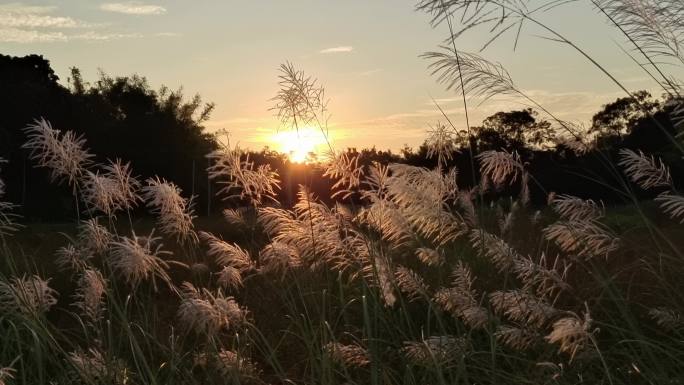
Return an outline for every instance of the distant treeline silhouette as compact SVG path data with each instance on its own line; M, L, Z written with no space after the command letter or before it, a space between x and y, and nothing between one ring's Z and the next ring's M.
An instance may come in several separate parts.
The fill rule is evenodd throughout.
M62 85L46 59L38 55L19 57L0 55L0 156L9 161L1 170L7 185L7 199L21 205L21 213L29 220L70 220L74 214L71 190L67 186L56 187L50 184L46 171L32 167L22 146L26 138L22 129L39 117L49 120L55 128L72 130L86 139L88 147L100 157L94 161L118 158L131 164L136 174L144 178L157 175L177 184L187 196L196 195L196 212L201 216L219 209L206 174L207 160L205 156L218 147L214 136L206 132L204 126L215 105L203 102L198 95L186 100L181 89L173 91L165 87L154 91L142 76L114 77L102 73L95 83L84 82L78 69L73 67L66 86ZM659 156L669 164L675 180L683 180L684 166L674 143L679 143L678 133L671 121L668 100L659 101L643 90L631 97L621 98L604 106L594 117L591 126L582 130L582 135L591 137L594 144L590 150L579 152L572 148L571 141L559 139L559 122L542 119L531 109L496 113L469 131L443 139L453 150L446 166L457 166L459 186L466 187L479 177L479 167L473 165L472 155L491 150L516 151L528 166L535 179L531 185L533 202L544 202L549 191L557 191L611 203L619 203L626 199L610 187L621 182L622 176L611 166L617 163L617 148L628 148ZM256 163L269 163L281 175L282 183L279 200L286 205L296 199L297 184L305 184L322 199L329 197L331 182L322 177L323 171L314 165L291 164L284 155L266 148L249 154ZM405 147L397 153L370 148L358 150L353 147L345 151L359 156L359 164L400 162L433 168L438 160L428 157L428 147L425 143L417 148Z

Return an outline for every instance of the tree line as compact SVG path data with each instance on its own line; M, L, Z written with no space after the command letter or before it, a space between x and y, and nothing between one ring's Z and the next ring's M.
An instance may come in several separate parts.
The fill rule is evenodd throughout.
M0 55L0 104L4 108L0 117L0 157L9 161L1 169L7 184L7 200L21 205L21 214L30 220L64 220L74 215L69 188L51 185L45 171L32 167L21 147L26 138L22 129L41 116L50 121L55 128L72 130L86 139L88 147L99 162L117 158L129 163L142 179L156 175L176 183L187 196L196 195L196 213L206 214L221 206L212 197L212 186L206 177L207 154L219 147L215 137L205 130L215 104L203 102L199 95L187 98L181 89L151 88L145 78L137 75L113 77L102 72L94 83L85 82L77 68L73 68L64 86L46 59L38 54L19 57ZM474 155L489 150L502 150L518 153L536 179L532 186L533 202L542 202L550 191L562 191L583 197L619 203L625 198L611 187L620 176L610 168L616 163L618 148L628 148L659 156L670 164L673 175L684 173L680 150L676 147L681 130L672 123L670 101L657 99L645 91L638 91L631 97L620 98L604 106L594 116L590 127L578 129L584 141L593 143L590 149L580 152L558 139L564 123L542 118L532 109L498 112L468 130L455 130L445 139L449 148L447 167L457 166L459 185L467 187L480 178ZM328 198L331 182L322 177L323 171L315 164L291 164L283 154L265 148L249 154L256 163L268 163L280 174L282 181L280 201L286 204L294 199L298 184L307 184L319 197ZM397 152L380 150L374 147L362 149L348 148L345 152L359 158L359 164L402 162L425 167L436 167L437 159L429 153L429 139L417 148L405 147Z

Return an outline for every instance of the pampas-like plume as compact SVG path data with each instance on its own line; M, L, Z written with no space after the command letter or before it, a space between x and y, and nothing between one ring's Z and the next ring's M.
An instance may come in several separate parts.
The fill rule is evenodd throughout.
M446 162L452 159L454 153L457 149L455 136L448 127L439 121L436 125L428 130L428 137L425 142L427 146L427 157L430 158L437 156L438 160L438 167L446 167Z
M106 227L99 224L97 218L92 218L80 223L78 227L78 244L80 249L84 250L87 254L96 255L102 255L106 252L113 237Z
M8 282L0 282L0 308L9 313L13 312L22 314L26 316L38 316L49 311L51 307L57 303L58 292L48 286L49 280L44 280L36 275L29 277L14 277Z
M285 63L280 65L280 71L279 80L280 89L277 95L272 99L275 103L272 109L277 111L277 116L285 126L298 130L298 129L307 125L313 123L322 128L327 122L327 100L325 97L325 90L322 86L318 85L316 79L306 75L303 71L297 69L290 63Z
M498 327L494 334L498 342L515 350L524 351L528 349L541 340L541 335L533 330L503 325Z
M649 310L648 314L660 327L666 330L671 331L676 330L684 325L684 319L679 313L672 309L662 308L655 308Z
M111 162L107 165L102 167L104 171L103 173L87 171L85 175L81 180L83 199L89 209L97 210L110 217L120 210L130 211L137 203L141 199L137 192L140 187L140 183L136 178L131 175L130 164L123 164L118 158L115 162Z
M171 279L167 272L169 265L161 256L172 254L167 251L162 251L163 245L159 242L161 238L154 236L154 229L149 236L138 236L133 233L132 237L122 237L118 240L111 243L111 249L109 262L113 270L125 279L127 283L135 287L142 281L151 277L156 290L156 278L159 278L170 286L172 286Z
M337 190L330 198L334 198L340 194L344 200L351 194L354 188L359 187L361 178L363 175L363 167L358 165L359 155L352 156L347 152L342 152L336 153L331 151L328 155L329 160L326 164L326 168L323 176L337 180L330 189Z
M409 361L416 365L425 366L448 366L448 364L460 361L465 355L469 349L469 343L464 337L442 336L432 336L421 341L410 341L404 342L403 352Z
M107 287L107 281L97 269L86 269L81 275L78 281L78 287L74 296L75 302L74 304L85 318L94 323L100 320L104 310L103 303L103 297L106 293Z
M480 162L481 173L488 176L495 186L500 187L508 180L511 184L517 179L520 174L524 173L524 167L517 152L509 153L510 152L489 150L481 153L476 156Z
M495 291L489 295L490 303L496 312L503 314L513 321L523 323L528 326L540 328L546 325L552 317L554 317L559 312L543 299L522 291L514 290L508 291Z
M219 265L231 266L237 269L241 272L247 271L253 268L253 263L248 252L236 244L231 244L226 242L207 232L200 232L200 238L209 245L208 254L209 256L214 258Z
M226 289L230 289L237 290L243 286L242 278L241 274L239 270L232 266L224 266L222 270L216 274L218 275L217 283Z
M245 215L246 210L243 207L238 209L226 209L222 211L224 219L231 225L246 227L247 225L247 221Z
M443 288L437 291L434 296L434 301L445 311L450 313L455 317L460 318L465 324L474 329L484 328L487 324L489 320L489 315L486 309L480 306L477 300L477 292L472 288L473 280L471 270L465 265L460 260L452 272L453 282L453 287L449 288Z
M90 384L103 384L122 385L130 383L129 375L130 371L121 359L108 357L101 351L97 348L90 348L87 350L78 350L70 353L68 357L69 361L73 366L81 380L85 383Z
M66 180L70 186L75 186L78 179L83 174L93 155L84 148L85 140L71 131L67 131L62 134L59 130L53 128L49 122L42 118L23 129L28 139L21 147L30 151L30 157L39 167L49 168L52 181L59 181Z
M507 95L517 95L521 93L514 83L508 71L499 63L493 63L476 54L458 51L451 47L442 46L440 52L428 52L421 56L433 62L429 65L432 75L436 75L438 82L445 85L447 89L486 101L494 96Z
M288 269L299 267L302 263L296 248L282 242L274 241L265 246L259 253L259 259L262 271L266 273L284 274Z
M158 178L148 178L147 185L142 188L142 197L146 201L152 212L158 216L157 222L162 232L170 236L174 236L181 241L196 241L196 236L193 223L194 215L192 198L189 200L182 197L180 188L174 184Z
M70 270L77 272L82 272L88 267L90 258L92 260L92 255L85 250L78 248L72 244L67 244L69 245L61 247L55 252L56 258L55 263L61 271Z
M638 46L641 51L654 58L672 58L684 64L684 6L679 0L598 0L594 2L621 28L631 41Z
M347 345L337 342L330 342L323 346L323 351L327 354L329 358L337 364L349 367L363 367L370 364L370 357L366 349L356 344L351 345Z
M470 231L470 240L474 249L482 256L490 260L495 267L501 272L505 272L513 268L516 262L522 258L513 247L509 245L502 239L481 229L475 229Z
M227 144L220 149L211 153L207 157L214 162L207 170L210 178L217 180L223 186L216 195L224 195L224 200L238 197L249 200L255 206L259 205L265 200L276 200L276 191L279 187L278 173L271 170L269 165L261 165L257 167L249 158L249 154L245 154L237 145L234 149ZM239 193L233 193L237 189Z
M654 200L659 203L661 209L673 219L678 220L682 223L684 223L684 197L680 195L670 192L660 193Z
M244 322L245 314L233 297L226 297L220 290L214 295L206 289L198 289L188 282L184 282L181 287L182 291L182 300L178 310L177 315L182 325L189 330L193 330L199 333L210 336L214 335L221 330L240 325Z
M661 159L656 160L653 156L649 157L642 152L637 153L628 149L621 149L620 154L621 158L619 162L620 166L624 167L626 173L634 183L638 184L641 188L646 190L657 187L668 187L672 185L672 180L670 174L669 168L663 163Z
M436 250L429 248L417 248L415 253L419 260L428 266L438 266L444 263L444 257L440 254L438 250Z
M556 243L560 249L567 253L588 259L601 256L606 257L611 253L617 250L619 246L619 238L615 237L606 227L595 221L570 220L568 221L559 221L548 226L543 230L544 234L547 239Z
M571 221L589 221L601 219L605 214L605 208L602 203L598 204L592 200L586 200L570 195L558 195L554 194L550 199L550 205L552 205L554 211L560 215L563 219Z
M524 289L534 292L541 297L550 298L555 294L560 292L569 290L570 286L564 281L569 267L566 263L563 267L557 265L560 263L560 258L556 258L551 268L546 268L546 255L542 252L539 263L536 263L529 258L521 258L516 260L514 266L514 271L516 275L524 284Z
M420 275L416 272L404 266L398 266L395 272L395 280L399 290L407 295L410 301L414 301L422 298L429 297L429 288Z
M576 315L562 318L554 322L552 332L544 338L551 344L558 343L560 344L559 350L570 355L571 362L578 351L583 350L591 339L592 334L591 329L592 320L588 311L582 320Z

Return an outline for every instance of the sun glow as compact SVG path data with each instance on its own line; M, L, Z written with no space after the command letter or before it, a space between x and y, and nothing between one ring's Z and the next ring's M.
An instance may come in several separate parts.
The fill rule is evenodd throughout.
M313 161L327 149L327 143L325 135L318 129L309 127L304 127L297 130L293 130L281 131L273 135L270 140L276 145L277 150L287 155L292 162L299 163L304 163Z

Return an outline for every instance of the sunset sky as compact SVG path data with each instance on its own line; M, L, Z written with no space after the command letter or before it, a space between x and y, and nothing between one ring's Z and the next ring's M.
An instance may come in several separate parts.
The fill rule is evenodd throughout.
M154 88L164 84L172 88L183 87L188 97L197 92L207 101L215 102L217 107L208 126L212 129L226 128L243 146L259 149L266 145L273 147L278 123L269 109L277 88L278 64L288 61L318 79L325 87L330 100L331 128L334 144L338 147L355 146L397 149L405 144L416 146L421 143L429 126L441 118L430 98L437 100L458 126L463 124L462 106L457 95L445 91L431 77L421 53L435 49L447 35L446 26L430 27L429 16L414 10L415 0L255 0L251 1L187 0L113 3L88 0L45 1L0 4L0 52L14 55L41 54L48 58L64 84L73 65L80 68L86 80L96 80L99 68L111 75L143 74ZM513 50L513 36L506 36L485 51L483 56L502 63L510 72L517 84L562 118L585 123L601 105L623 94L592 66L568 47L543 38L544 32L529 26L523 29L518 49ZM539 16L577 42L632 89L653 89L653 84L617 46L624 41L586 1L578 1ZM478 123L486 116L501 109L521 106L514 101L494 100L472 110L472 121ZM459 49L476 52L488 38L485 31L473 31L459 40Z

